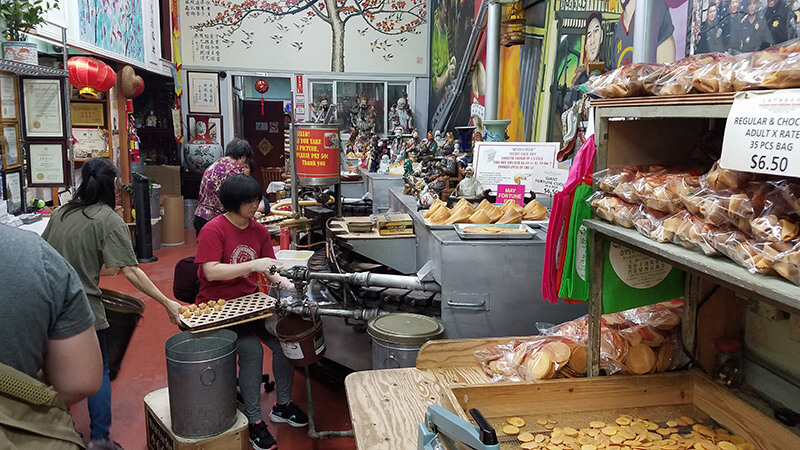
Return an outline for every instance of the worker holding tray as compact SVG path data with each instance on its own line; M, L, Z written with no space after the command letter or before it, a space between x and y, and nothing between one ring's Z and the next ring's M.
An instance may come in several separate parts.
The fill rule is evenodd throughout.
M281 288L291 289L293 284L289 280L276 274L271 274L270 269L274 266L280 269L281 265L275 259L271 238L267 229L256 222L254 216L262 196L261 188L256 180L245 174L237 174L228 178L222 183L219 193L219 199L226 212L214 218L205 225L199 235L195 262L200 264L198 274L200 286L197 302L207 302L212 300L237 298L257 292L258 272L264 273L271 282L280 284ZM260 400L260 389L262 377L263 351L260 340L264 341L273 352L273 374L276 381L277 401L269 415L271 421L287 423L295 428L308 425L308 416L291 401L291 397L294 368L284 354L277 338L267 333L262 322L252 322L229 328L238 334L237 349L239 372L239 384L248 421L250 442L257 449L272 449L278 446L261 417Z

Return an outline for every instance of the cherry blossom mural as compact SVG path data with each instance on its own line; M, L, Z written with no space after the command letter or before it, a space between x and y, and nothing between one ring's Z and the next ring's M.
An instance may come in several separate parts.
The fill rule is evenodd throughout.
M140 62L144 62L144 39L142 11L142 0L78 0L80 39L84 42L124 56Z
M415 74L425 74L427 69L427 40L428 0L252 0L236 1L214 0L181 0L181 25L185 32L182 46L185 64L192 65L310 71Z

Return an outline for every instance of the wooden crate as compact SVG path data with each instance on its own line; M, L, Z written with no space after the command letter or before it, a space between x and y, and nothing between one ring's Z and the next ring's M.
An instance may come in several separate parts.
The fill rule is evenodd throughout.
M168 388L162 388L146 395L144 399L147 442L147 450L250 450L248 431L248 420L241 411L236 411L237 417L233 426L221 434L207 438L195 439L179 437L172 432L171 423Z
M452 385L442 398L443 405L464 419L470 420L468 409L477 408L494 425L502 442L510 442L497 427L510 417L521 417L534 427L531 431L536 432L536 417L555 417L559 422L559 426L588 427L590 420L612 420L625 411L655 420L657 415L678 417L686 415L713 420L734 434L740 435L760 449L769 450L800 449L800 437L697 371L644 376L619 376L555 380L538 383L500 383L473 385ZM519 448L518 442L513 447L509 446L500 448Z

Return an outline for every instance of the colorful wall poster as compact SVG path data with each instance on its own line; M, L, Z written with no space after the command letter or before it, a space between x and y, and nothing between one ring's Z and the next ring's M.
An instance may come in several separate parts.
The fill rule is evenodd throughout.
M370 1L350 0L280 0L273 2L246 0L233 1L213 0L185 0L180 3L181 47L184 66L291 71L303 73L314 72L337 72L426 76L428 64L427 50L428 36L427 26L428 6L427 0Z
M687 28L686 41L686 52L690 55L713 52L726 52L735 53L761 50L797 37L800 17L800 2L792 0L690 0L691 8L688 19L692 26Z
M78 8L80 35L81 41L124 56L131 59L144 63L145 59L142 0L78 0Z

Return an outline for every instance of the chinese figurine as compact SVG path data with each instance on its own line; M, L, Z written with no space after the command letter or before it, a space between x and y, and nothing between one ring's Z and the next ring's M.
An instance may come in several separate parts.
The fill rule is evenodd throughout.
M333 107L333 111L331 111L332 107L326 94L322 94L319 98L317 106L313 102L310 106L312 113L311 123L322 123L326 121L326 119L332 119L331 115L335 115L335 107Z
M390 164L390 159L388 155L384 154L381 158L379 167L377 171L378 174L389 174Z
M366 94L363 93L358 96L357 104L352 107L349 112L350 125L354 127L359 131L363 133L374 133L374 131L377 115L375 109L369 104L369 100Z
M485 191L481 183L474 176L474 171L471 165L465 169L465 177L459 183L456 189L456 195L460 197L473 198L484 195Z
M410 132L413 127L413 115L410 109L404 94L404 96L400 98L390 111L389 118L390 125L396 127L402 127L404 133Z
M145 120L145 126L149 128L153 128L157 127L158 121L156 116L153 110L151 110L149 114Z

